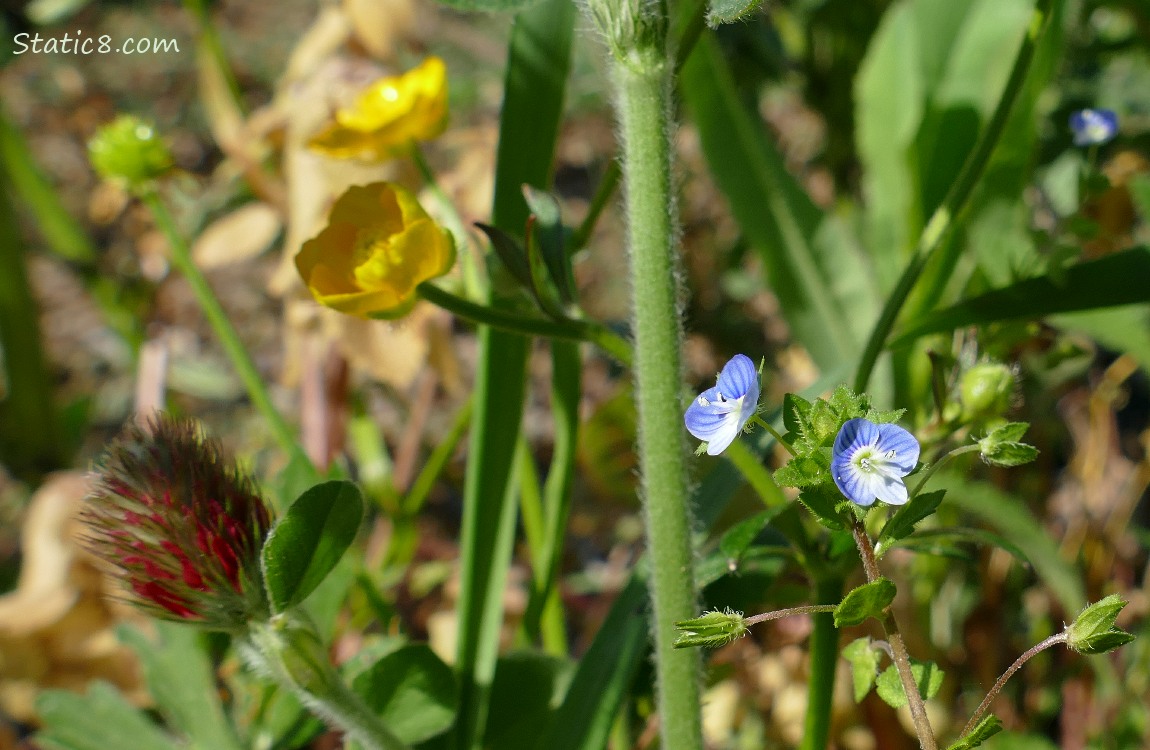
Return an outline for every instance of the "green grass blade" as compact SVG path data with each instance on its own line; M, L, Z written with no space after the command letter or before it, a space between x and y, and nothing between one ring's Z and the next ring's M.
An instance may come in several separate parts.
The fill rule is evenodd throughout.
M461 680L460 709L455 735L457 749L479 748L483 738L503 616L502 597L514 538L516 509L512 470L525 393L525 374L528 340L518 335L483 327L479 334L480 355L475 394L476 404L465 488L457 666ZM511 35L496 170L493 224L511 233L521 232L529 214L520 189L524 183L545 189L549 181L568 68L575 7L569 0L549 0L518 15Z
M835 234L824 216L785 168L782 158L762 126L758 114L747 110L736 88L733 75L712 34L703 34L682 70L679 90L698 129L707 161L743 232L762 257L770 286L780 299L784 316L816 362L825 370L852 360L863 331L852 328L869 320L877 307L859 256L853 252L845 236Z
M1145 281L1150 278L1150 247L1140 246L1092 261L1083 262L1060 271L1057 280L1048 275L1025 280L972 298L920 318L890 344L892 348L904 345L923 335L953 330L964 326L985 324L1009 320L1034 319L1054 314L1091 310L1140 303L1150 302L1150 286Z
M33 476L61 467L64 461L52 386L53 381L45 358L40 335L38 308L32 296L25 260L25 249L8 196L7 159L0 161L0 351L4 354L3 361L6 395L0 402L0 459L11 471L21 476Z

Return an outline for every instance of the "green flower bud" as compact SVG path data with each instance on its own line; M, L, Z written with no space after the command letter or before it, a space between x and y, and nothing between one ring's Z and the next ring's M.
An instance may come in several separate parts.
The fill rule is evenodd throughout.
M100 176L106 179L123 182L133 189L141 187L143 183L161 176L171 169L173 160L170 152L152 124L130 115L121 115L112 122L100 128L88 143L89 157L94 168Z
M992 465L1006 467L1021 465L1034 460L1039 453L1035 447L1019 441L1029 427L1028 423L1004 423L995 428L985 437L977 442L983 460Z
M246 655L249 662L267 672L284 680L299 692L322 699L341 691L341 679L331 663L327 650L312 625L301 612L291 611L276 615L266 622L252 624L249 630Z
M964 416L969 420L1000 416L1008 410L1015 385L1015 377L1010 368L1000 363L988 362L973 366L963 374L960 383L960 396L964 410Z
M1133 635L1114 626L1117 616L1127 603L1118 594L1112 594L1084 609L1066 630L1068 647L1079 653L1088 654L1100 654L1113 650L1134 640Z
M710 648L717 648L744 636L748 630L743 615L728 609L723 611L713 611L696 618L675 623L675 627L682 632L673 644L675 648L684 648L700 646Z

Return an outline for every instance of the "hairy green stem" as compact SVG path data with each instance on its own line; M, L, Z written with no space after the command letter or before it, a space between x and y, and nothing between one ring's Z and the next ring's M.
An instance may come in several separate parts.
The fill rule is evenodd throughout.
M937 750L937 741L935 737L926 712L925 704L912 672L910 657L893 613L888 608L884 614L882 624L890 646L892 659L898 672L918 738L922 750ZM881 577L878 567L873 545L861 522L856 519L852 526L852 533L859 551L867 581L873 583Z
M381 721L375 711L347 686L332 663L313 626L299 613L290 612L275 616L268 622L252 623L246 636L239 642L240 652L250 665L294 692L307 707L337 728L357 739L365 750L408 750L408 746Z
M993 700L1001 691L1010 677L1022 667L1030 659L1042 651L1050 647L1068 641L1068 632L1064 631L1049 637L1032 647L1020 656L999 678L980 704L962 731L961 736L969 734L989 708Z
M699 657L695 650L674 650L674 622L694 617L696 600L692 560L681 390L681 332L678 289L676 207L671 175L670 122L670 95L673 64L659 43L635 47L624 57L617 52L612 69L622 144L622 161L626 199L635 345L635 377L639 432L639 455L648 546L662 747L672 750L700 748L702 744L699 691ZM647 12L657 12L654 4L643 7Z
M771 436L789 453L793 456L795 455L795 450L771 424L755 413L751 418L752 421L766 429Z
M146 188L140 197L152 214L157 226L168 241L172 263L186 280L254 405L266 421L280 448L293 458L302 461L305 466L312 465L285 419L275 406L263 380L231 321L200 269L192 260L190 247L180 232L171 214L154 188Z
M913 489L910 493L909 499L912 499L919 494L932 476L944 465L957 456L973 452L979 451L981 447L977 444L973 444L959 447L943 455L922 473L921 477Z
M943 201L933 213L922 231L909 261L891 294L888 298L867 342L854 379L854 391L866 391L873 370L902 309L927 263L941 246L944 238L968 205L975 189L989 164L990 158L1007 124L1011 111L1023 88L1037 46L1050 20L1053 0L1037 0L1028 29L1016 57L1007 83L989 123L980 135L975 147Z

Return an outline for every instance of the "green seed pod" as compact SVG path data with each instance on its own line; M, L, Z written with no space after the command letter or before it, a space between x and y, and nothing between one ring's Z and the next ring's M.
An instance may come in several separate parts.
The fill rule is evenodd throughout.
M105 179L126 183L129 188L138 189L146 182L161 176L171 169L173 160L170 151L152 124L130 115L121 115L112 122L100 128L88 143L89 157L94 169Z
M1002 363L989 362L976 365L967 370L962 376L960 384L960 396L964 411L964 417L970 420L1004 415L1008 409L1015 386L1014 372Z

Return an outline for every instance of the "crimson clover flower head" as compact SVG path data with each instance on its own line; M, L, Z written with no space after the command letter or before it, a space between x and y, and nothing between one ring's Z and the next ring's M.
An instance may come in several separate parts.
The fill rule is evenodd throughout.
M1097 145L1110 141L1117 135L1118 125L1118 119L1116 113L1110 110L1102 109L1084 109L1072 113L1069 119L1069 125L1074 134L1074 146L1090 146Z
M695 437L707 442L706 454L714 456L719 454L728 447L743 429L749 419L756 413L760 391L760 381L759 374L752 360L744 354L737 354L727 362L718 376L716 386L708 389L695 398L685 412L684 422L689 432Z
M218 443L205 438L196 422L158 414L142 425L132 424L112 443L95 472L94 489L86 499L81 517L87 528L86 545L94 554L121 573L128 600L150 614L165 619L193 622L213 630L237 630L254 618L267 619L269 612L260 565L260 550L270 528L270 513L251 478L239 470L234 461L224 456Z
M917 464L920 452L919 443L910 432L894 424L877 424L862 418L847 420L838 434L832 449L831 472L837 486L846 498L860 506L869 507L878 499L890 505L902 505L908 501L908 492L903 478L912 471Z

